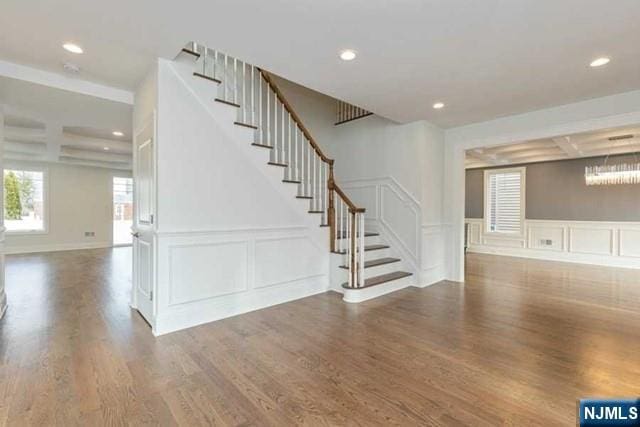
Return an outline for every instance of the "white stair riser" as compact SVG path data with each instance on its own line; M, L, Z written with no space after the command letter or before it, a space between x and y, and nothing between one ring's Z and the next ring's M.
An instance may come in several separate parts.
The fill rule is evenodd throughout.
M356 303L365 301L405 288L411 286L414 282L414 276L409 276L403 278L367 288L355 290L351 289L344 289L343 299L345 302Z
M391 250L387 248L388 249L382 249L367 251L365 251L365 261L382 258L388 257L392 257Z

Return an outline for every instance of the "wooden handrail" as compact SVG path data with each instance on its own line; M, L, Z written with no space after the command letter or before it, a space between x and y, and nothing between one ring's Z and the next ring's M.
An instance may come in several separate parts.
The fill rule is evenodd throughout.
M330 189L333 189L343 200L348 206L351 213L364 213L367 209L357 207L338 185L334 182L330 182Z
M304 135L309 141L310 144L321 159L326 163L330 165L334 165L334 159L331 159L325 155L320 147L313 138L302 122L271 77L268 72L260 68L258 68L264 79L274 92L279 100L284 106Z

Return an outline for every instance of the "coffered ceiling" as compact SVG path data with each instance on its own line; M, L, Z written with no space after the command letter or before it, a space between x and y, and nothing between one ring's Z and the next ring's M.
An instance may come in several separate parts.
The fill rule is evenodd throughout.
M552 138L529 141L513 144L469 150L466 154L466 168L477 168L560 160L632 153L640 153L640 125L633 127L610 129L593 132L569 135Z

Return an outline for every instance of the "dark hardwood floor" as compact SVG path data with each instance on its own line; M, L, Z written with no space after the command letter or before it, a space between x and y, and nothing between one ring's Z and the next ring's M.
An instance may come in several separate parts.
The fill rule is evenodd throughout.
M143 320L127 306L130 293L130 248L8 256L5 281L10 307L0 326L0 425L174 425L464 425L477 426L510 425L575 425L576 399L587 396L640 396L640 273L636 271L469 254L466 284L443 283L424 289L411 288L359 305L344 304L337 293L328 293L155 338Z

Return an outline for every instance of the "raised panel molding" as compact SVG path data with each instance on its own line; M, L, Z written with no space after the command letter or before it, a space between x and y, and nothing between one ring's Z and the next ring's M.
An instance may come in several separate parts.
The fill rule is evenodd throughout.
M619 255L622 257L631 257L640 258L640 229L633 229L621 228L619 231Z
M255 244L255 279L254 288L262 288L306 279L326 274L326 265L320 262L321 258L320 249L306 236L287 237L256 239Z
M327 291L329 287L329 241L323 246L326 231L317 227L281 227L275 226L225 230L166 231L157 234L158 254L158 311L153 333L159 335Z
M569 252L574 253L596 255L614 255L614 228L597 228L577 227L569 226Z
M246 291L249 287L248 276L249 265L248 248L249 243L245 241L233 241L203 244L202 243L169 246L169 306L187 303Z
M469 252L474 252L552 260L631 268L640 268L640 222L634 222L525 220L525 231L526 239L519 244L517 239L483 234L483 219L466 219L465 222L468 226L467 243ZM481 243L477 241L478 232L481 237ZM542 240L550 240L549 244L545 244Z
M400 251L403 258L412 266L413 270L417 271L420 263L421 239L421 208L419 202L403 187L392 176L379 178L344 181L340 184L353 198L355 203L363 203L367 211L365 215L366 222L390 240L391 245Z

